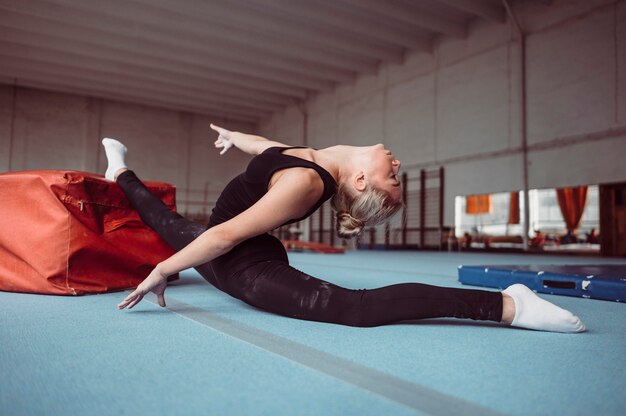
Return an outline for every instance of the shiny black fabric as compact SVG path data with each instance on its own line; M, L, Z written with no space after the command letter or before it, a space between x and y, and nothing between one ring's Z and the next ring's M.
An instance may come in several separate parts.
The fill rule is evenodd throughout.
M313 277L290 266L282 242L268 234L264 234L245 241L226 254L195 268L207 281L219 289L257 308L293 318L363 327L376 326L406 320L442 317L451 317L501 321L502 298L500 293L477 290L446 288L415 283L408 283L367 290L351 290ZM156 197L147 190L133 172L127 171L118 177L117 181L139 213L143 221L163 237L166 242L179 251L207 229L201 225L190 221L171 211Z

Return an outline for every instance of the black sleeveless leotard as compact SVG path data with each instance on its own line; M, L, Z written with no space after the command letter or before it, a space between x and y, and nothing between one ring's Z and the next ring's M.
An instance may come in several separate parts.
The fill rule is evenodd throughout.
M290 266L287 255L281 242L270 234L262 234L242 242L226 254L195 268L207 281L219 289L257 308L294 318L348 325L367 327L420 318L451 317L501 321L502 297L499 292L439 287L417 283L398 284L374 289L352 290L313 277ZM281 153L287 149L274 147L253 158L244 173L238 176L228 184L217 201L208 224L209 228L229 220L250 207L266 193L270 177L278 170L299 167L311 168L318 172L324 183L324 193L307 215L312 213L334 194L336 187L334 180L328 172L315 163ZM208 228L189 220L170 210L156 197L150 193L131 170L120 174L117 181L145 223L153 229L174 249L181 250Z
M331 174L317 164L301 158L283 154L285 150L299 147L271 147L252 159L245 172L234 178L224 189L216 203L209 221L209 227L222 223L229 220L254 205L267 192L269 181L275 172L285 169L299 167L314 169L320 176L324 184L324 192L318 201L303 217L289 221L285 224L292 223L303 220L313 213L327 200L335 193L336 187L335 181Z

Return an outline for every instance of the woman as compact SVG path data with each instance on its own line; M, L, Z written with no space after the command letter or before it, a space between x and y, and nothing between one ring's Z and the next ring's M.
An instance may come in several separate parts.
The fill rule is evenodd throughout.
M337 214L337 232L343 238L358 236L365 226L379 224L401 208L401 187L397 176L401 163L381 144L365 147L335 146L319 150L290 146L260 137L231 131L211 124L218 135L215 145L223 154L233 146L254 156L245 171L228 184L218 200L206 228L171 211L147 190L125 163L126 147L115 139L103 139L109 165L105 177L119 184L145 223L155 230L177 253L159 264L139 286L117 306L121 309L133 308L150 290L157 295L160 306L165 307L164 293L169 276L193 266L210 283L219 289L255 307L289 317L354 326L368 327L412 319L450 317L497 321L525 328L561 332L583 332L585 327L579 319L569 312L541 299L523 285L514 285L501 292L439 287L415 283L400 284L369 290L350 290L315 278L290 267L283 245L268 232L282 225L302 220L310 215L329 198Z

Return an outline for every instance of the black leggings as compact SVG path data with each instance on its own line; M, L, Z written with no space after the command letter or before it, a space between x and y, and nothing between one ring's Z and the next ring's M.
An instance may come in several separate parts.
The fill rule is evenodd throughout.
M300 319L363 327L377 326L405 320L442 317L450 317L500 321L502 314L502 295L498 292L440 287L416 283L398 284L375 289L354 290L344 288L308 275L290 266L283 246L279 240L267 233L243 242L226 254L195 268L207 281L219 289L255 307L281 315ZM144 222L153 229L176 251L183 248L206 230L203 226L187 219L169 209L156 197L150 193L132 171L127 171L118 176L117 181Z

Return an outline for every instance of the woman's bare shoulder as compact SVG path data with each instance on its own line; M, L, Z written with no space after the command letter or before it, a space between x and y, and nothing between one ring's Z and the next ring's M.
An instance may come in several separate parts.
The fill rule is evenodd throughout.
M268 186L268 190L275 186L281 186L288 185L291 190L297 192L302 195L309 195L313 196L317 194L321 195L323 193L324 183L321 177L314 169L303 167L294 167L292 168L284 169L277 172L273 175Z

